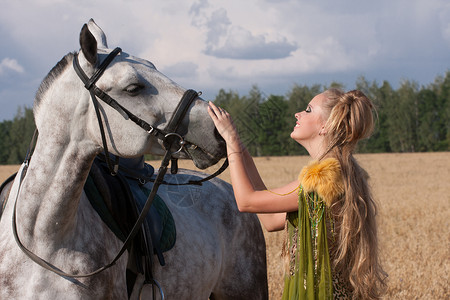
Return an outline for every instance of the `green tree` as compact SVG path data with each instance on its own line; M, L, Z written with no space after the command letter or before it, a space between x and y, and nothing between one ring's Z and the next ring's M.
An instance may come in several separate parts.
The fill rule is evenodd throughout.
M442 126L441 122L440 105L438 101L437 96L431 89L421 89L418 94L418 110L421 114L418 116L417 133L417 151L430 151L437 150L440 141L443 138L441 130Z
M356 85L356 89L361 90L373 103L375 107L375 126L373 134L370 138L359 143L357 151L364 153L374 153L389 152L389 141L387 137L387 117L386 113L387 109L385 108L386 102L393 96L393 90L387 81L383 82L383 86L379 87L375 80L371 84L362 76L358 78Z
M34 118L32 109L25 107L19 107L16 115L13 120L11 124L9 135L10 144L9 151L9 155L5 162L8 164L16 164L21 163L24 159L30 144L35 128Z
M242 98L242 111L240 115L240 119L238 121L241 128L240 131L243 136L243 142L251 154L257 156L262 156L261 145L258 138L257 133L259 129L260 118L259 111L260 105L265 99L262 92L257 85L253 85L248 95Z
M445 77L439 76L437 77L434 84L431 85L431 89L433 90L436 95L437 103L437 109L441 126L440 125L439 132L439 141L438 145L433 149L440 151L450 151L450 71L447 71Z
M8 120L7 121L1 122L0 125L0 164L6 164L10 155L11 147L10 133L12 124L12 121Z
M345 90L345 88L343 84L335 81L332 81L329 86L325 86L324 90L333 89Z
M395 152L412 152L416 151L416 142L417 138L416 134L418 114L418 100L417 95L418 91L417 84L409 81L404 81L396 92L390 99L386 99L387 119L388 134L390 147Z
M273 156L286 155L287 153L286 144L289 139L289 133L286 129L286 125L284 121L287 110L287 104L283 96L270 95L267 100L260 104L259 110L257 135L258 137L258 142L261 147L261 155L266 156L275 155Z

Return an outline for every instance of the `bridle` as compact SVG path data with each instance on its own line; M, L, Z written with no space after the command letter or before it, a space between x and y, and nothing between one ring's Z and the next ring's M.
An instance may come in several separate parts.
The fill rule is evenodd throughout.
M192 103L200 94L195 91L190 89L185 92L178 104L168 124L164 130L159 129L133 114L106 93L96 86L96 83L100 78L108 66L117 55L121 53L121 48L116 47L105 59L100 65L96 72L89 78L82 69L79 63L78 54L74 54L73 66L77 74L84 84L85 88L89 91L95 110L100 129L106 162L110 171L114 176L117 172L118 162L114 165L111 163L105 136L101 115L99 110L97 97L117 111L126 119L130 120L150 134L162 141L162 144L166 151L170 150L176 138L179 138L179 146L178 150L172 153L172 155L182 151L186 142L182 136L176 132L176 131Z
M129 119L150 134L161 140L165 151L159 170L153 185L152 189L142 210L136 222L117 255L110 263L90 273L84 274L69 274L62 271L29 250L23 245L17 233L16 216L16 206L21 184L25 175L31 157L31 153L37 136L37 131L36 131L25 159L24 164L19 181L19 189L16 196L12 220L13 224L13 233L16 241L20 249L32 260L46 269L64 277L79 278L92 276L101 272L113 266L131 244L134 238L140 229L151 206L158 189L161 184L167 184L162 180L167 171L167 167L173 155L183 150L186 143L183 137L176 132L192 103L199 95L199 93L190 89L185 92L177 106L175 111L164 130L159 129L138 117L129 111L106 93L96 86L96 83L108 66L121 51L120 47L116 47L105 59L90 79L82 69L78 60L78 54L74 54L73 66L77 74L84 84L85 88L89 91L96 113L101 134L106 161L112 175L116 174L119 166L117 157L115 164L111 163L109 154L103 125L97 99L99 98L120 113L125 119ZM203 179L179 184L177 185L196 184L200 184L222 173L228 165L228 161L226 159L223 166L213 174ZM178 148L174 153L171 150L178 139ZM149 282L147 283L155 284L159 286L158 282Z
M132 121L148 133L160 139L167 155L178 138L179 149L172 153L170 158L172 165L176 164L176 160L171 156L180 152L184 149L186 142L182 136L176 132L193 101L202 94L191 89L187 90L183 95L168 123L164 130L162 130L150 124L133 114L102 90L95 85L105 70L115 57L121 53L121 47L116 47L105 59L100 65L96 72L89 78L82 69L78 60L78 54L74 54L73 66L77 74L84 84L85 88L90 92L91 97L96 113L102 139L102 142L105 154L104 159L112 175L116 174L119 168L126 173L133 174L133 171L120 166L118 162L119 158L117 156L114 164L111 162L100 112L99 110L97 97L120 113L124 118ZM194 184L198 185L219 175L227 168L229 160L225 159L223 166L210 176L200 180L191 180L185 183L179 183L173 185L183 185ZM134 176L138 179L146 182L155 180ZM173 167L175 173L178 167ZM166 185L171 183L162 182Z

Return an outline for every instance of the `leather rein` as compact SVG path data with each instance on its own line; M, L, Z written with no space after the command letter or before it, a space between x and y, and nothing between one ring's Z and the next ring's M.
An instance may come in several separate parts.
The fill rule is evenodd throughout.
M167 167L173 155L183 150L185 143L184 138L176 132L192 103L200 95L195 91L190 89L186 91L177 106L175 111L164 131L149 124L132 113L122 106L114 99L100 89L95 84L112 61L121 51L118 46L108 55L91 78L88 77L81 68L78 59L78 54L74 54L73 65L74 69L89 91L96 113L101 133L106 162L112 175L116 175L119 168L117 156L114 166L110 159L100 112L98 106L98 102L97 97L119 112L126 119L130 119L140 127L164 142L163 145L165 152L156 179L144 178L138 178L136 179L154 182L152 189L140 214L136 222L120 250L113 260L108 264L92 272L84 274L68 274L38 256L25 247L20 240L17 232L16 215L16 207L21 185L26 173L37 136L37 130L36 130L24 162L24 166L19 179L19 187L15 200L12 221L13 235L20 249L31 259L36 263L44 268L64 277L77 278L89 277L97 274L113 266L122 255L131 245L134 238L139 231L153 202L158 189L161 184L170 184L162 180L167 171ZM217 176L225 170L228 165L228 160L225 160L223 166L213 174L203 179L174 185L183 185L194 184L201 185L202 182L209 180ZM171 152L172 147L176 145L176 140L179 140L178 145L178 150ZM121 171L124 167L120 166Z

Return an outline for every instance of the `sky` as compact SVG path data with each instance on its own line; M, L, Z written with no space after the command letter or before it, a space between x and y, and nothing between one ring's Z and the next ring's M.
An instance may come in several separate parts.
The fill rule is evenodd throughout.
M93 18L106 34L110 49L118 46L128 53L151 61L163 73L184 87L202 91L204 99L213 100L220 89L237 92L243 97L256 84L265 95L285 95L296 85L328 85L334 81L343 84L346 90L353 89L357 80L362 76L370 82L381 84L386 79L395 89L406 80L417 82L421 86L427 85L450 70L450 0L322 0L318 1L302 0L94 0L0 0L0 121L13 119L21 106L32 107L34 96L42 80L54 65L67 53L79 50L79 33L84 23Z

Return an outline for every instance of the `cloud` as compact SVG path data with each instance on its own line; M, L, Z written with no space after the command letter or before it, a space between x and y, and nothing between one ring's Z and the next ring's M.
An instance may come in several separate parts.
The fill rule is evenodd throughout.
M193 3L189 11L189 13L195 17L198 17L201 13L201 11L209 6L208 0L200 0L199 2ZM193 23L195 23L195 19L193 19Z
M0 63L0 75L3 75L11 71L15 73L22 73L24 72L24 68L18 63L16 59L6 58L4 58Z
M219 58L240 59L247 60L278 59L288 57L297 49L297 45L288 41L286 37L277 34L275 40L269 40L268 35L262 34L255 34L245 27L233 25L228 16L226 8L221 7L212 11L207 11L210 6L207 0L203 0L191 6L190 12L193 16L192 24L197 27L202 28L206 28L206 46L203 52L207 55Z
M257 60L264 59L278 59L290 56L298 47L293 43L288 42L285 37L280 37L278 41L267 41L265 35L254 35L249 31L241 27L235 26L231 28L223 45L209 45L205 51L205 54L221 58L223 58Z
M207 47L213 47L220 43L221 38L225 37L228 32L228 28L230 27L231 23L227 15L227 11L223 8L215 10L207 21L206 24L208 28L207 37Z

